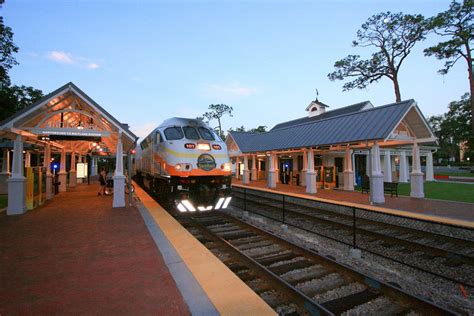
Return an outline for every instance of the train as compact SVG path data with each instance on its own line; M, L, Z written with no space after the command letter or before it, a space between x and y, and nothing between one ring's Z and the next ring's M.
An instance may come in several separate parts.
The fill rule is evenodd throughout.
M147 136L143 140L136 152L135 161L135 179L140 183L150 192L166 203L175 211L182 213L204 212L223 209L227 208L231 200L231 188L232 166L225 142L203 121L196 119L174 117L164 121Z

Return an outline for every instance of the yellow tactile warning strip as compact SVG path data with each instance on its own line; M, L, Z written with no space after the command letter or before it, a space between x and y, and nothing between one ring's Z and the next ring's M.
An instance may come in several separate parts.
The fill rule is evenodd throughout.
M276 315L272 308L268 305L229 269L185 229L166 211L142 189L136 184L136 193L140 200L147 209L157 224L183 260L202 288L221 315Z
M287 192L280 191L269 189L262 188L258 187L247 186L238 184L232 184L232 186L273 193L300 198L340 205L344 206L360 208L383 213L408 217L440 223L454 225L469 228L474 228L474 222L470 221L466 221L444 217L433 215L429 215L400 210L386 208L373 205L369 205L363 204L353 203L342 201L330 200L302 194Z

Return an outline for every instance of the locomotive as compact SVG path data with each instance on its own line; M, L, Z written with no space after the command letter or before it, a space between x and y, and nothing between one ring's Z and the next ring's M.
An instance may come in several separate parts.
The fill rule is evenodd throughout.
M183 213L190 212L202 212L227 208L231 200L231 164L225 144L215 132L205 123L201 120L175 117L166 120L148 135L140 144L135 160L136 179L147 189L161 200Z

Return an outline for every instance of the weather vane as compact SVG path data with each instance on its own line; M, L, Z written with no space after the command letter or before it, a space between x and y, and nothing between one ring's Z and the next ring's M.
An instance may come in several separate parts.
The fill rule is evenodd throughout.
M317 88L315 89L316 93L316 101L318 101L319 92Z

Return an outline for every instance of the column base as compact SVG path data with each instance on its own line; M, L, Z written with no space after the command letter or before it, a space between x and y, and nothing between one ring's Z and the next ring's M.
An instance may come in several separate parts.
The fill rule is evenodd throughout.
M312 194L317 193L316 174L315 172L306 172L306 193L308 193Z
M268 188L276 188L276 183L275 178L276 176L275 171L269 171L268 173L268 177L267 184Z
M370 179L370 190L372 193L372 200L371 202L379 204L383 204L385 203L384 192L383 181L384 183L384 177L381 173L376 175L372 175Z
M113 179L114 186L113 203L113 208L124 207L125 207L125 176L121 175L122 176L114 176Z
M343 172L344 182L344 190L347 191L354 191L354 172L352 171L345 171Z
M245 184L249 184L250 180L250 171L248 170L244 170L243 173L242 183Z
M60 192L66 192L67 190L67 173L65 172L59 172L58 175L58 180L60 183L58 190Z
M300 186L306 186L306 174L307 170L302 169L301 171L300 178L301 176L300 181Z
M413 198L424 198L423 176L424 174L420 172L421 173L412 173L410 174L411 178L411 186L410 184L411 189L410 196Z
M253 181L257 181L258 179L258 175L257 170L256 168L252 168L251 171L251 180Z
M8 185L8 200L7 215L20 215L26 213L27 210L26 205L26 177L14 178L10 177L7 181Z
M76 171L69 171L69 187L75 187L77 183L77 182L76 173L77 175Z

